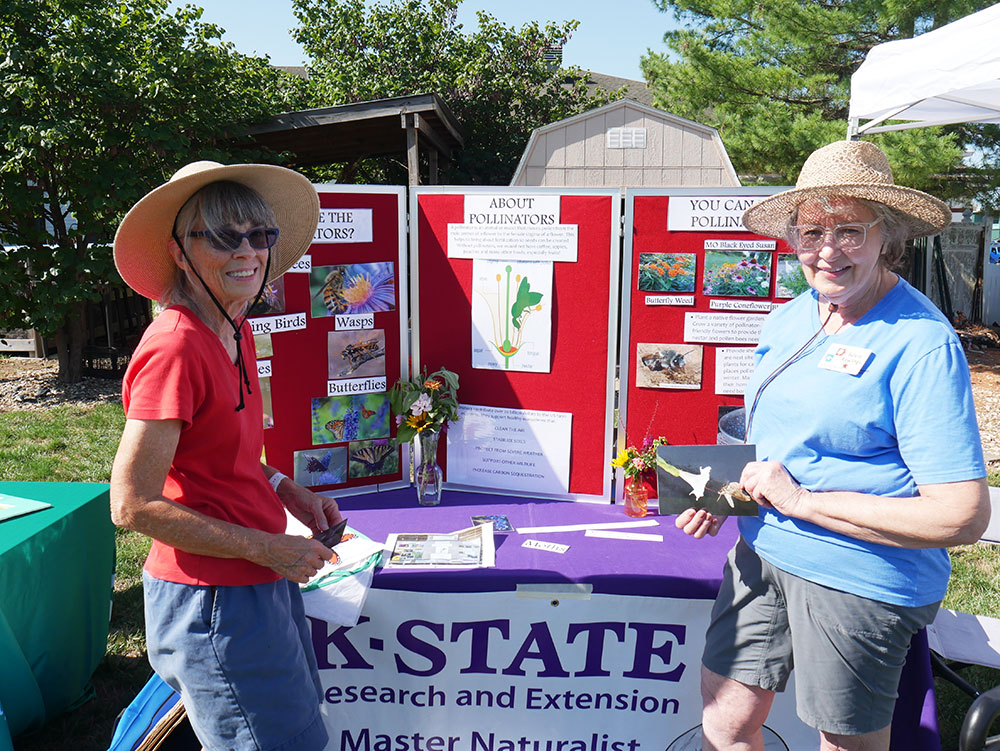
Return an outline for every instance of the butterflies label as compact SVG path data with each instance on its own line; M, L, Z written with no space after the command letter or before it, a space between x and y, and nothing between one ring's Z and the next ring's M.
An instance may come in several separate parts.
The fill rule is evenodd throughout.
M385 376L374 376L363 378L351 379L329 380L328 385L327 396L339 396L355 394L382 392L386 391L387 387L387 380Z

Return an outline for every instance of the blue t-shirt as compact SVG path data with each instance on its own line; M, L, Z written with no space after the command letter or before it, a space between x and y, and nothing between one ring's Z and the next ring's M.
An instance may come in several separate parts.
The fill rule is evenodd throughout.
M885 497L917 497L919 485L971 480L986 476L966 358L952 326L926 297L902 279L860 320L831 336L823 335L761 392L747 442L756 443L758 460L778 460L804 488L817 491L853 491ZM907 549L863 541L763 508L757 517L740 517L740 533L761 556L782 570L820 584L880 601L907 606L930 604L943 599L951 569L946 549ZM814 335L821 325L816 292L810 290L767 316L755 355L755 370L747 386L745 398L748 413L762 382ZM832 347L842 345L872 351L857 376L818 367Z

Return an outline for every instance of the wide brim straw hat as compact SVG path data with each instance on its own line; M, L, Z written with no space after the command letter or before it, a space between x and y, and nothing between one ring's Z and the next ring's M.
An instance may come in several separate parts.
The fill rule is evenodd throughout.
M213 161L197 161L181 167L167 182L148 193L129 210L116 232L114 243L115 265L126 284L142 296L160 301L175 282L177 267L168 249L175 220L180 209L195 192L213 182L225 180L237 182L252 188L263 198L273 211L279 231L277 242L271 249L268 281L276 279L298 261L311 245L319 219L319 201L317 192L306 177L292 170L275 165L257 164L224 165Z
M858 141L838 141L816 150L806 159L794 188L771 196L755 204L743 214L742 221L747 228L756 233L776 238L784 238L789 217L802 202L810 198L824 196L843 196L879 202L895 210L903 221L909 239L935 233L951 224L951 210L945 203L922 191L895 185L886 155L873 143Z

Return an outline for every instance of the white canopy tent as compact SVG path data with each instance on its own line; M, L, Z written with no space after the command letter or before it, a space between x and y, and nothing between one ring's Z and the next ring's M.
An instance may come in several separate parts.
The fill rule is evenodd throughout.
M1000 2L939 28L910 39L897 40L873 47L862 64L852 76L849 112L848 139L854 139L863 134L958 123L1000 121ZM903 124L880 125L887 120L907 120Z

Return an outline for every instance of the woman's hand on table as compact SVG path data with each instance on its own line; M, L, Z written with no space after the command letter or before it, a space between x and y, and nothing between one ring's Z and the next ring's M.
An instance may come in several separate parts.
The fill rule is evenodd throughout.
M704 509L689 508L677 515L674 525L686 534L700 540L706 535L715 536L728 517L723 515L714 515Z
M755 462L747 463L741 474L740 485L761 507L774 509L789 517L801 517L802 508L810 492L801 487L791 476L780 462L773 461Z

